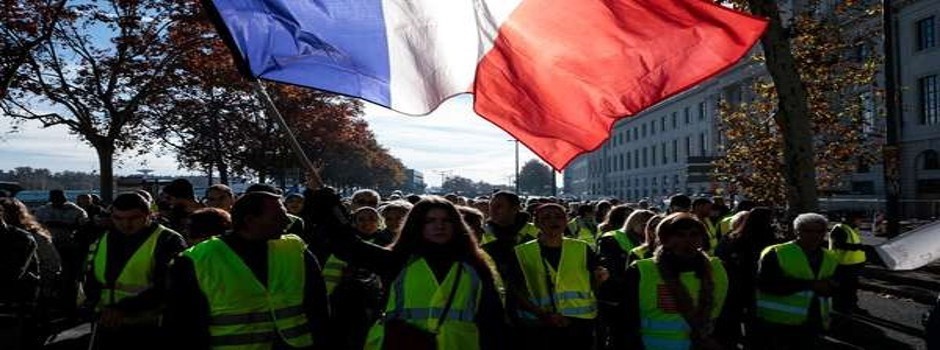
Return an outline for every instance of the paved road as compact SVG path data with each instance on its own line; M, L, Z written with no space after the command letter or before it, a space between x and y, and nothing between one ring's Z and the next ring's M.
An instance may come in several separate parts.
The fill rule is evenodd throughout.
M889 325L896 324L901 326L896 328L910 328L918 330L924 329L921 322L923 316L928 309L927 305L889 295L875 293L867 291L859 291L860 306L870 312L872 318L889 326L875 325L871 323L862 321L839 319L834 320L832 334L835 339L830 345L831 349L900 350L922 350L927 348L922 336L909 334L893 329Z

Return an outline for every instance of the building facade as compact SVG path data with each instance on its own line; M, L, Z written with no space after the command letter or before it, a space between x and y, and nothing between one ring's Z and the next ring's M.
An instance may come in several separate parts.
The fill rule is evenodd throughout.
M940 0L922 0L918 1L895 1L895 20L897 68L896 72L900 107L901 193L903 211L910 217L931 218L940 217L940 162L937 157L940 150L940 32Z

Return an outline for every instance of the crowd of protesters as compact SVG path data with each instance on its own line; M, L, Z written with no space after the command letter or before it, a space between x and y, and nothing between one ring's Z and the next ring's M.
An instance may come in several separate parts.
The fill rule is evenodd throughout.
M76 324L91 322L87 335L79 338L82 349L209 349L432 349L814 349L830 323L831 311L860 314L855 293L859 271L866 258L854 216L837 225L816 213L803 213L790 220L779 220L774 207L741 200L729 209L721 198L672 196L664 209L645 201L566 201L555 198L523 198L506 190L479 197L406 195L398 191L384 198L374 190L359 190L346 200L312 176L304 192L285 195L272 185L258 184L237 195L226 185L212 185L198 198L191 183L177 179L154 194L142 190L119 194L107 207L94 195L81 195L72 204L62 191L50 191L49 203L31 211L14 197L0 197L0 341L4 349L34 349L70 345L57 332Z

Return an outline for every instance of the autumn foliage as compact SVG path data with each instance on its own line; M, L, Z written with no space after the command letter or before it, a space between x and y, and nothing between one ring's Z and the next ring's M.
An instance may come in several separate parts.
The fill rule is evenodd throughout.
M877 122L882 111L878 108L881 92L876 83L881 57L878 53L880 30L880 8L849 0L829 10L816 1L794 15L789 24L792 49L802 83L807 90L815 158L817 188L822 193L844 192L848 189L847 177L863 166L875 164L880 150L881 135ZM731 191L753 199L775 203L787 203L788 188L784 173L784 134L775 115L778 110L778 92L772 80L765 76L755 80L748 86L750 94L739 104L721 103L721 131L726 141L721 147L722 157L715 161L715 175L718 181L728 184ZM754 60L764 61L759 54Z

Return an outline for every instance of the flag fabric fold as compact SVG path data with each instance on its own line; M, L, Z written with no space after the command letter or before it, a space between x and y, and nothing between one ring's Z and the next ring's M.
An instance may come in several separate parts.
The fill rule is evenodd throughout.
M608 138L613 124L722 72L745 56L763 32L766 21L701 0L210 0L209 4L238 60L254 77L314 88L360 98L408 114L427 114L452 95L473 92L475 112L514 136L556 169L561 169L579 154L596 149Z

